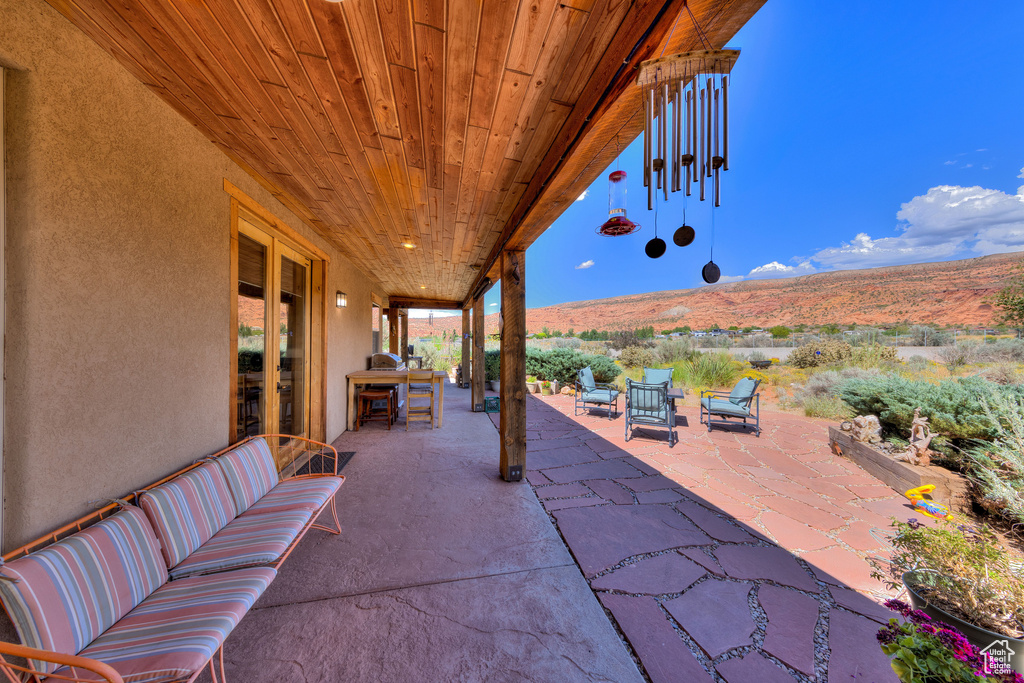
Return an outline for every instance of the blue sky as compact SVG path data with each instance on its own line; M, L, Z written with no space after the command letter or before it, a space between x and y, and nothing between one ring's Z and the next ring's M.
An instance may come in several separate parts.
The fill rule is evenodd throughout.
M1024 248L1024 1L978 3L869 1L852 3L769 0L728 45L742 49L730 87L730 171L723 174L722 206L716 209L692 195L687 202L687 223L696 228L696 241L684 249L672 245L671 234L682 222L683 192L675 193L658 210L658 235L669 243L668 252L656 261L644 256L644 244L654 236L654 213L646 211L646 194L641 182L642 144L639 138L621 155L620 167L629 173L629 217L644 227L632 236L609 238L594 234L607 215L607 171L527 250L527 306L532 308L569 301L701 286L700 268L709 260L714 221L714 257L724 281L961 258ZM486 297L487 312L496 312L499 293L496 287Z

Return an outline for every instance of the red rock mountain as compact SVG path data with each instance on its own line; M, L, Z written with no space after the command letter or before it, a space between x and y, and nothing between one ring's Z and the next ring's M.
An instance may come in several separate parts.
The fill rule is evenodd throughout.
M686 325L698 329L714 326L749 326L841 324L880 325L898 322L975 325L992 325L997 313L987 301L1009 281L1024 262L1020 254L998 254L973 259L856 270L837 271L783 279L745 281L712 285L691 289L656 292L561 304L527 310L527 329L532 333L543 329L578 332L589 329L611 330L652 325L658 330ZM461 328L461 317L435 318L431 325L424 319L410 319L410 336L419 337ZM497 314L487 315L486 326L489 333L495 329Z

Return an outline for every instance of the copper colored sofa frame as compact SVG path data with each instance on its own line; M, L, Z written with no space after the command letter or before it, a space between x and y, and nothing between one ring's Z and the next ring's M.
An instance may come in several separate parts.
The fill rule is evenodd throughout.
M141 489L132 492L122 499L114 500L93 512L3 555L3 563L11 562L73 535L115 514L131 501L138 506L139 496L253 440L279 438L299 441L308 444L300 453L310 453L306 462L298 463L298 456L279 471L279 481L333 476L345 481L345 476L337 474L338 452L333 446L307 438L284 434L262 434L248 437L211 455L203 458ZM11 683L38 683L54 681L124 683L120 674L111 666L99 660L29 647L23 645L0 641L0 681ZM336 535L340 535L340 525L336 510L334 494L321 507L313 512L308 521L277 560L264 566L278 569L310 529L317 529ZM214 655L182 683L192 683L208 666L213 683L226 683L222 643ZM43 673L32 667L30 659L72 667L72 674ZM317 522L319 517L329 506L334 523L334 529ZM308 464L310 471L315 457L320 457L320 471L298 475L294 473ZM74 669L82 670L85 679L74 673ZM327 472L327 459L333 460L333 464Z

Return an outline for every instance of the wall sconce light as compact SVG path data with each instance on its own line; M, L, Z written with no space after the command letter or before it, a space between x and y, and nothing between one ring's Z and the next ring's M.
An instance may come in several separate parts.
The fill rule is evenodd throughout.
M339 309L347 306L347 295L341 291L337 291L336 298L336 305Z

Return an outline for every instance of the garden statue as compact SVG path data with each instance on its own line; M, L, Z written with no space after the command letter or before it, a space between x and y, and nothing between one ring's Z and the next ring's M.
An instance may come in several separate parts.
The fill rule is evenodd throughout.
M844 422L841 426L841 430L850 432L853 440L866 443L877 443L881 442L881 429L879 421L877 417L872 415L855 417L851 422Z
M929 448L931 442L935 435L931 433L928 424L928 418L920 415L921 408L915 408L912 423L908 450L896 457L897 460L901 460L915 465L926 466L930 464L931 452Z

